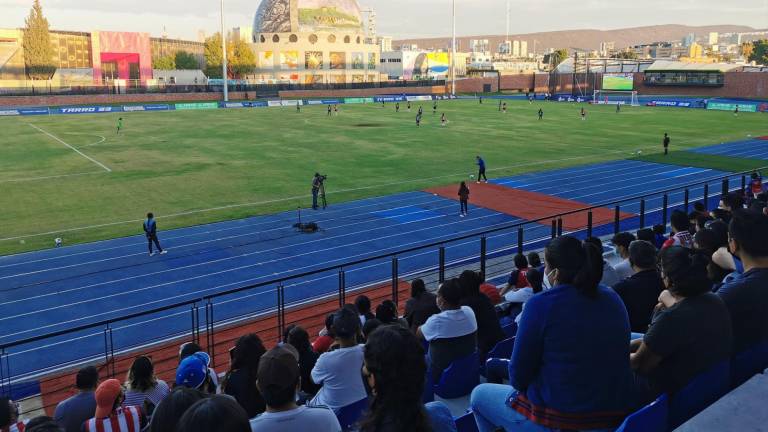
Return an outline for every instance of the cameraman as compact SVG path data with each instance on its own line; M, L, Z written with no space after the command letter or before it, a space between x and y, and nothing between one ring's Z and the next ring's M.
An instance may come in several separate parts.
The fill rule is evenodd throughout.
M327 206L327 203L325 195L324 182L328 177L325 175L320 175L319 173L315 173L312 183L312 193L313 201L312 210L318 210L318 205L317 201L319 196L322 202L322 207L324 210Z

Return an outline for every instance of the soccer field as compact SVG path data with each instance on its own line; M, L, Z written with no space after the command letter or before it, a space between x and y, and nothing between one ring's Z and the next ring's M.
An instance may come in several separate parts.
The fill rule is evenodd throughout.
M414 102L410 114L402 102L399 114L392 105L339 105L339 116L327 117L325 106L304 106L299 114L292 108L190 111L0 118L0 255L53 246L53 238L62 236L65 244L136 234L147 210L157 214L161 229L205 223L310 206L310 183L315 171L329 175L326 186L329 203L419 189L458 182L476 171L474 156L483 155L491 177L632 157L640 150L647 159L660 152L663 132L671 134L673 151L768 134L765 113L744 113L735 118L731 113L688 109L625 107L617 114L614 107L560 103L507 101L508 114L498 112L498 101L486 99L481 106L477 101L440 101L437 114L432 114L432 102L421 102L425 112L421 127L416 128L414 118L420 103ZM721 169L744 169L753 162L681 152L670 157L670 162L716 166ZM124 131L117 135L114 130L119 116L124 118ZM587 121L580 120L579 111L583 105L588 111ZM441 128L439 117L444 111L450 123ZM538 108L544 108L544 120L537 120Z

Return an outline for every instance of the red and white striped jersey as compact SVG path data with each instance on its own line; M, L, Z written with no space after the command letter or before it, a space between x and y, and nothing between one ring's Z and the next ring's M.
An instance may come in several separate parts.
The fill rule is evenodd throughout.
M13 424L6 428L1 428L0 431L5 432L24 432L26 428L26 423L29 421L21 421L14 424Z
M141 413L138 407L132 406L130 407L118 408L110 417L97 419L98 418L92 418L84 423L83 428L83 432L140 432L141 428Z

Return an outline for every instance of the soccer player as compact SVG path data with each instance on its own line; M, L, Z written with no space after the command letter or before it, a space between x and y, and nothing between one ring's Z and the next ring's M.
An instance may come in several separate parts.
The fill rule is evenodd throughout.
M445 113L442 113L441 118L441 126L446 126L447 122L446 116Z
M580 114L582 121L586 120L586 111L582 106Z
M416 126L419 127L421 122L422 114L423 113L419 112L416 117Z
M424 114L423 113L423 107L421 106L419 106L418 113L420 115Z
M382 99L382 108L385 108L385 103Z
M538 111L538 120L542 120L544 115L544 113L542 109L540 108Z
M123 119L121 116L118 120L117 125L117 134L119 135L120 132L123 127Z
M739 107L737 104L735 107L734 116L738 116L739 111Z
M620 113L621 109L621 105L622 104L618 103L616 105L616 113Z
M433 115L436 114L437 108L437 104L436 100L433 104Z
M301 105L298 100L297 102L296 107L297 114L298 113L300 113L301 109Z
M395 107L396 111L396 113L399 113L399 107L400 109L399 103L400 102L396 103Z
M411 102L409 101L408 100L407 107L408 112L412 111L411 110Z
M502 112L506 114L507 112L507 105L505 101L502 105Z
M479 104L482 104L483 102L483 98L481 95L479 98Z
M502 102L500 99L499 102L498 111L501 112L502 110Z
M330 116L332 115L332 106L330 105L328 105L327 111L327 115Z
M147 238L148 242L149 256L154 256L155 254L153 250L153 243L157 248L160 254L166 254L167 250L162 249L157 236L157 225L152 212L149 212L146 219L143 224L143 229Z
M487 178L485 173L486 171L486 166L484 161L479 155L477 156L476 157L476 163L478 166L478 172L477 183L480 183L482 179L483 180L487 183Z
M668 150L671 139L666 132L664 135L663 141L664 153L665 156L668 155Z
M338 105L334 105L334 113L337 117L339 113L338 109Z

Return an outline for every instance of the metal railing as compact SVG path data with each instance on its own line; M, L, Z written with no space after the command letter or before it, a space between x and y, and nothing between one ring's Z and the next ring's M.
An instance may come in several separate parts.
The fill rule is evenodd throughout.
M238 335L252 331L259 333L266 343L282 339L287 325L298 322L310 329L321 329L326 313L346 303L348 293L370 293L373 299L390 298L401 306L406 295L403 282L420 276L431 287L467 268L482 271L488 280L497 278L510 272L510 256L543 247L552 238L568 233L582 237L607 235L657 224L666 225L670 212L679 209L687 212L693 201L703 201L708 208L715 205L721 194L746 188L749 171L710 178L702 181L603 202L594 205L525 222L506 223L388 252L384 252L345 262L297 272L248 285L238 286L155 308L0 344L0 394L9 394L24 386L24 381L39 380L45 388L47 376L87 363L99 363L106 374L112 376L119 372L117 362L121 355L133 352L159 352L167 360L176 354L168 354L168 345L184 340L199 342L211 354L214 366ZM322 279L336 286L304 299L295 287L310 282L317 286ZM60 354L60 346L68 346L69 355L30 371L30 352L35 353L35 361ZM150 340L132 341L126 336L142 326L150 326L153 336ZM594 211L607 208L613 208L613 220L595 220ZM275 301L257 302L254 298L274 295ZM427 263L408 264L414 257L427 258ZM563 223L580 215L585 218L583 223ZM66 384L58 383L42 391L51 392ZM157 373L173 373L170 367ZM189 321L178 318L188 313ZM710 193L719 186L720 194ZM70 348L76 343L79 349Z

